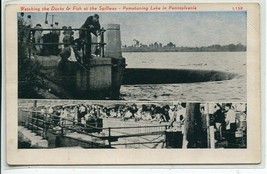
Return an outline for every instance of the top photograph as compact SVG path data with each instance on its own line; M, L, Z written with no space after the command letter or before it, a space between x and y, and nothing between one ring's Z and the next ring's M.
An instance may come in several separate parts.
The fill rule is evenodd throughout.
M18 80L18 99L69 99L92 100L158 101L194 101L198 102L209 101L216 101L247 102L247 11L202 11L186 12L182 11L174 12L143 12L138 12L17 12Z

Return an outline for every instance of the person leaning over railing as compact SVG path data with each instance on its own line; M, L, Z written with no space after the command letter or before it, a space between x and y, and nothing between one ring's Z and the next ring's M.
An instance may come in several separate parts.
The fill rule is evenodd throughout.
M85 43L87 43L85 53L86 51L86 57L83 57L83 63L86 64L89 62L88 58L91 58L91 52L92 54L91 45L91 33L92 33L96 36L100 35L100 26L101 28L99 21L99 15L97 14L93 15L95 16L90 16L86 19L85 23L81 26L81 29L86 29L84 30L80 30L79 39L83 41Z

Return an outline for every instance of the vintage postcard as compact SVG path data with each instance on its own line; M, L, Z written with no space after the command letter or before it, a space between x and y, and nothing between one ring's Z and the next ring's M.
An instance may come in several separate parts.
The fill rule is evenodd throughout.
M7 163L11 165L62 165L66 164L79 165L123 164L260 164L261 154L260 76L259 5L255 3L191 4L166 3L162 4L103 4L10 4L6 5L6 75L6 92L7 100L6 131Z

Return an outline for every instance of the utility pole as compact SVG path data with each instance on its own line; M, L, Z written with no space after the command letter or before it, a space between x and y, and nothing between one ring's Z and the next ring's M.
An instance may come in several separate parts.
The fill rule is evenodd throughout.
M47 15L52 17L52 21L51 24L55 23L54 22L54 17L59 15L53 15L55 14L51 15Z
M46 24L48 24L48 18L47 20L48 16L48 12L46 12L45 23Z

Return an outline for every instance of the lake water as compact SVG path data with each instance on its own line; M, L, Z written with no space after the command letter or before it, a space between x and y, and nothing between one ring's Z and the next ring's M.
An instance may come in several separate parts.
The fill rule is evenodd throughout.
M155 101L159 100L180 101L197 101L201 102L205 101L216 102L246 102L246 52L135 52L133 53L123 53L123 57L126 57L127 68L150 68L173 69L182 69L205 70L213 70L237 73L237 77L231 80L195 83L171 84L162 84L128 85L122 85L121 90L122 98L126 100L149 100Z

